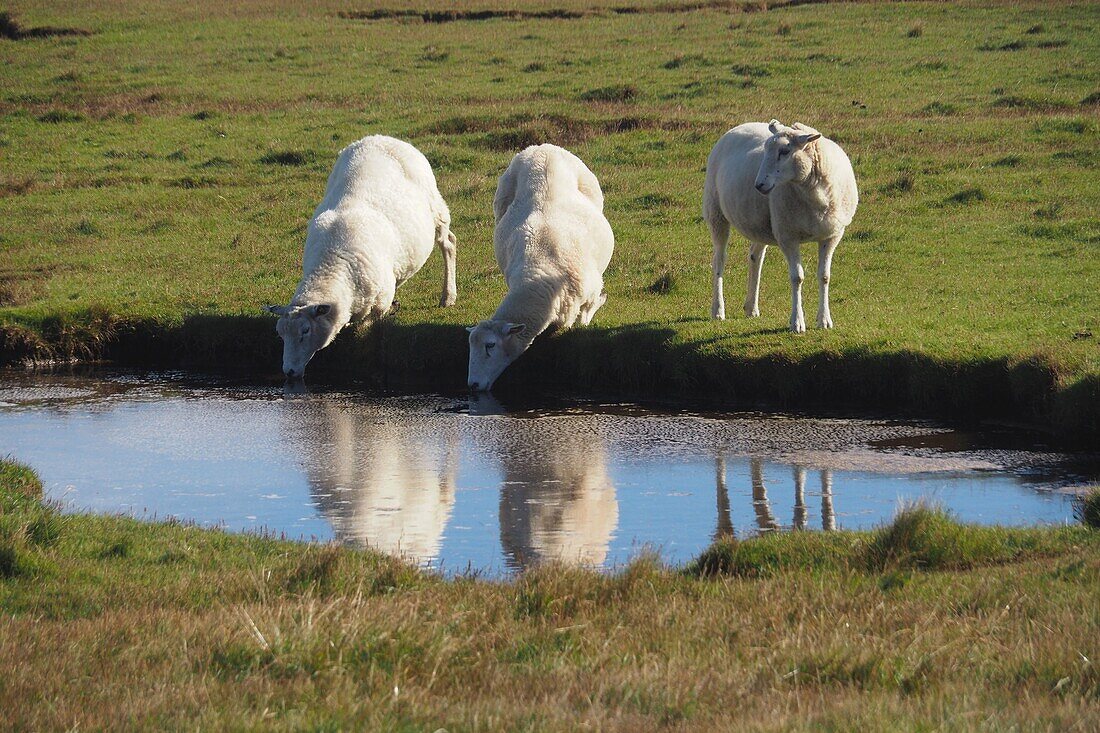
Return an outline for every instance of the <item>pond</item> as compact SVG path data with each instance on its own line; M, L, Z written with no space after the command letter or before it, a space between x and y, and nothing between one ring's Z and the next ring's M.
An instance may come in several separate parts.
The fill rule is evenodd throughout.
M91 377L7 373L0 385L0 452L34 467L43 479L47 496L66 511L132 515L144 519L174 518L229 531L263 532L310 541L335 540L403 556L446 573L476 572L493 577L550 559L609 568L620 566L643 551L654 551L671 564L688 562L720 534L748 536L766 531L866 529L890 520L901 504L923 500L943 506L965 521L1008 526L1073 522L1071 488L1096 478L1096 463L1033 448L1033 438L1017 434L973 435L922 422L761 414L720 414L588 401L544 400L536 404L502 404L491 396L389 395L321 389L290 391L271 384L245 384L180 374L107 373Z

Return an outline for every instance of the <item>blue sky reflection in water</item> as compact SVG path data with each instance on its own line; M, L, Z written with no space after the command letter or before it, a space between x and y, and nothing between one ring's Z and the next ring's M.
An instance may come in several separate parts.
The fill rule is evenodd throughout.
M1072 522L1072 501L1060 488L1083 478L1068 474L1064 457L1047 453L987 448L947 451L922 446L948 431L922 423L751 415L705 415L654 412L634 405L580 405L508 412L492 398L377 396L336 392L290 395L273 386L230 386L176 379L119 375L100 378L8 375L0 389L0 452L31 465L41 474L49 496L67 510L181 519L234 531L265 530L297 539L340 540L410 555L452 572L475 568L492 575L550 558L607 566L624 563L644 548L657 549L666 560L678 564L695 556L717 533L869 528L891 519L900 502L926 499L947 507L964 521L1011 525Z

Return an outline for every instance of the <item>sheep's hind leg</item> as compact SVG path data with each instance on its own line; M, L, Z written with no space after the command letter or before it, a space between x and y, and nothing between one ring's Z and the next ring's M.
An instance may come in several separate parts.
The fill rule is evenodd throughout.
M794 333L804 333L806 329L802 304L801 289L804 278L804 272L801 262L799 243L789 244L779 244L787 260L791 286L792 307L789 328Z
M838 235L830 239L819 242L817 275L819 284L819 304L817 316L817 327L830 330L833 326L829 304L829 287L831 275L831 263L833 255L842 235Z
M720 213L708 219L708 226L711 235L713 247L712 274L712 298L711 315L713 319L724 320L725 316L723 284L723 274L726 260L730 228L729 222Z
M750 242L748 258L748 273L747 294L744 306L744 310L747 317L756 317L760 316L759 307L759 290L762 268L768 245L754 242Z
M449 307L455 304L457 296L456 279L456 255L457 245L456 238L447 225L441 224L437 226L437 244L443 256L443 281L440 307Z

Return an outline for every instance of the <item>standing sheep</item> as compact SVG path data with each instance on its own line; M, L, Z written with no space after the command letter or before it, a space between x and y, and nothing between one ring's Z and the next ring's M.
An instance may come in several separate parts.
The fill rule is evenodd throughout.
M724 319L723 274L731 224L750 241L748 291L744 307L747 317L759 316L759 287L761 271L768 244L778 244L787 259L792 291L791 332L799 333L806 331L800 293L804 277L799 246L806 240L819 243L818 276L820 295L817 324L821 328L833 328L829 305L829 286L832 254L856 211L858 196L854 173L848 157L838 145L810 127L797 123L789 128L774 120L769 123L746 123L730 130L716 144L708 157L702 216L710 229L713 245L713 296L711 314L714 319Z
M470 350L468 384L473 390L488 390L506 367L527 350L536 337L549 328L569 328L578 319L585 326L606 300L602 276L612 256L615 236L602 212L603 196L597 179L579 158L558 146L546 144L529 147L515 156L500 179L493 204L496 224L494 235L495 255L509 290L493 316L468 329Z
M368 136L342 149L328 181L326 192L309 223L303 260L303 275L288 306L267 306L269 311L280 316L276 328L284 343L283 370L287 378L302 378L306 365L316 352L330 344L348 322L382 318L393 306L396 288L414 275L426 261L434 245L439 247L445 260L441 307L453 305L456 298L455 272L456 240L450 230L450 214L436 184L429 162L413 145L385 136Z

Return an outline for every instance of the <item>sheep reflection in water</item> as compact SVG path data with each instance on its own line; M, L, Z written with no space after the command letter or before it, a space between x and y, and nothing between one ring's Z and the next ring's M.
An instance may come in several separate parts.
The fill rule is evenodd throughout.
M764 476L764 462L757 458L750 458L750 478L752 501L758 532L763 533L776 531L783 529L772 511ZM735 532L731 516L725 457L719 454L715 459L717 499L717 526L714 538L734 536ZM808 512L805 500L806 467L794 465L792 469L795 495L792 528L796 530L806 529ZM827 531L836 529L832 498L832 472L828 469L821 469L820 474L821 511L822 529Z
M312 496L325 518L331 523L337 540L370 548L421 563L432 560L439 555L444 528L453 510L455 490L455 445L443 435L426 436L420 426L325 402L316 412L316 421L305 427L312 432L309 440L299 444L312 446L306 465Z
M618 523L618 504L615 490L607 471L604 439L594 432L552 430L540 438L528 434L522 443L502 446L499 452L503 477L500 499L500 522L501 542L509 565L520 570L549 561L598 567L606 560L609 545ZM531 428L537 433L542 426L534 424Z

